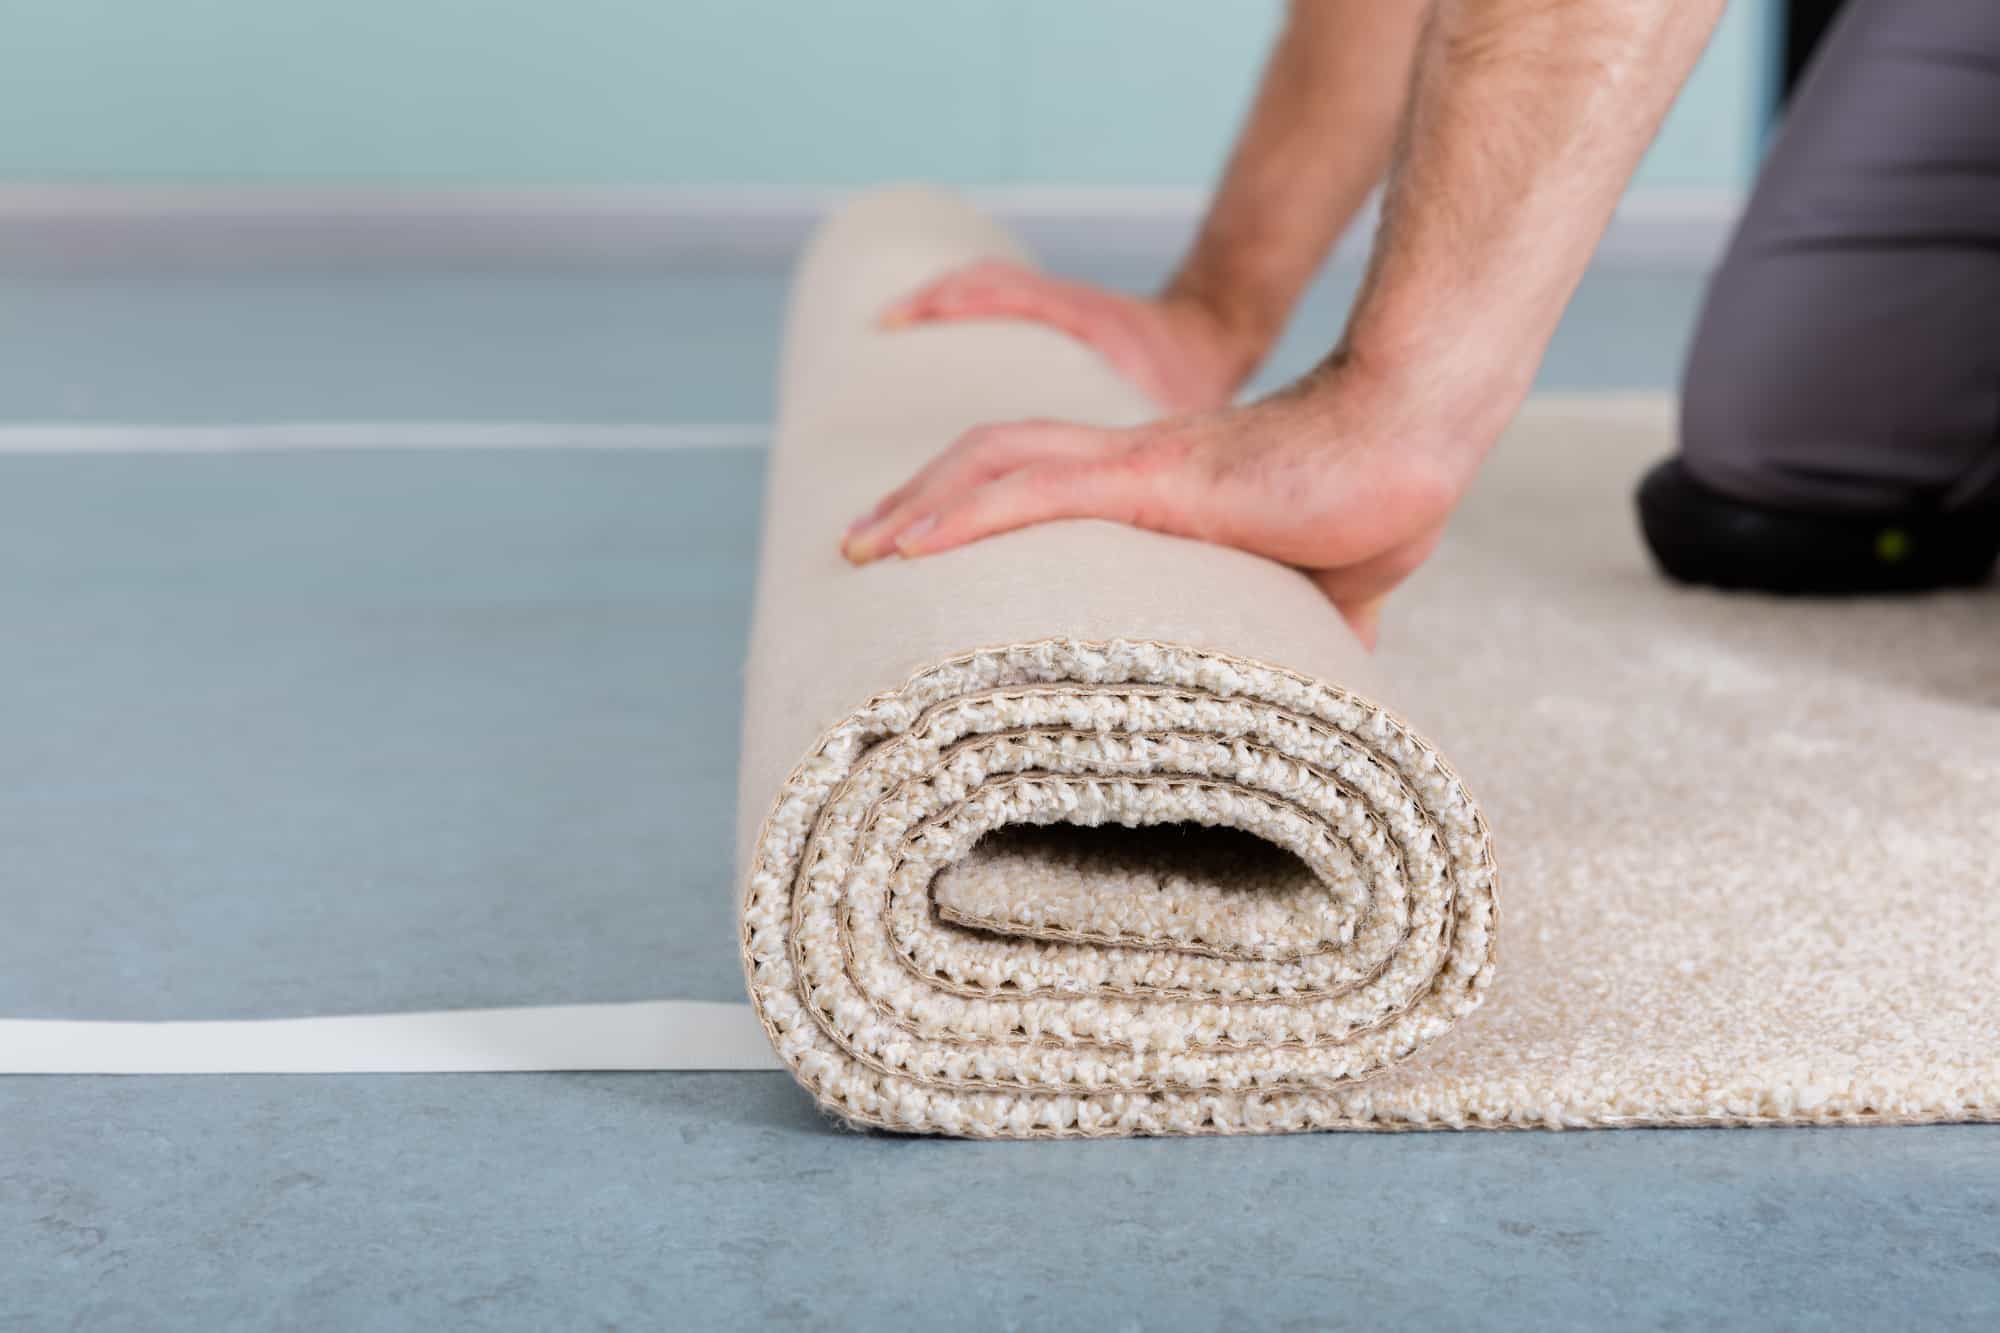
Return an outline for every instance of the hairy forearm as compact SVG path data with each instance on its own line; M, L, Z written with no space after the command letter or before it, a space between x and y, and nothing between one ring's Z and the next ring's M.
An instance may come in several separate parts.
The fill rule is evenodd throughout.
M1483 448L1525 396L1544 350L1624 187L1716 22L1724 0L1439 0L1420 40L1415 77L1390 176L1370 271L1332 368L1396 386L1399 397L1444 404L1464 438Z
M1196 242L1163 296L1198 303L1223 325L1239 358L1238 378L1247 378L1281 330L1292 308L1337 238L1387 169L1427 0L1293 0L1253 106Z

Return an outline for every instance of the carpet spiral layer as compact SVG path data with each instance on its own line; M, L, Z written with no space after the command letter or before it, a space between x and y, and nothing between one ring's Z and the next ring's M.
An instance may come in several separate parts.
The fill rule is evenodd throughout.
M758 837L742 925L752 993L777 1050L825 1107L857 1124L976 1137L1273 1131L1332 1127L1352 1112L1322 1095L1389 1066L1436 1038L1478 1003L1491 974L1495 868L1486 826L1456 775L1396 717L1340 689L1268 665L1156 642L1051 640L979 651L931 667L840 721L786 781Z

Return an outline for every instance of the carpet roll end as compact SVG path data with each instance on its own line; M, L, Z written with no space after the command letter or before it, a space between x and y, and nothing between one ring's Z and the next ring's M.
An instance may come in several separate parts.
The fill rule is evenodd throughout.
M1452 770L1398 718L1344 690L1262 663L1163 642L1047 640L979 651L932 666L838 722L784 783L758 835L744 904L743 941L752 997L780 1055L826 1109L857 1126L978 1137L1261 1132L1334 1127L1366 1118L1361 1082L1429 1044L1478 1004L1491 972L1495 869L1486 825Z

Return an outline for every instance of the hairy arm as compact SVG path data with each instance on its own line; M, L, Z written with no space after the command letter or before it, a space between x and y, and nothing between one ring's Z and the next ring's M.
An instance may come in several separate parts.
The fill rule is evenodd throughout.
M1476 407L1486 443L1517 407L1625 186L1714 28L1725 0L1437 0L1425 30L1367 279L1328 371L1350 367L1412 395L1441 391L1454 403Z
M1297 301L1336 241L1388 169L1427 4L1422 0L1293 0L1247 119L1195 242L1161 298L1192 303L1208 311L1227 332L1237 355L1237 383L1248 378L1281 331Z
M1265 357L1331 246L1386 171L1426 5L1423 0L1292 0L1256 97L1194 245L1171 280L1154 298L1131 297L996 260L945 275L884 312L889 325L991 317L1027 319L1053 325L1091 345L1169 411L1199 410L1227 403Z

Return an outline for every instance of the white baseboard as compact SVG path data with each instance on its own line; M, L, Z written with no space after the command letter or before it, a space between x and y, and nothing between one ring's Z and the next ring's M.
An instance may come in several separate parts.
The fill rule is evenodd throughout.
M190 265L228 269L296 265L531 265L599 267L773 267L785 265L814 225L848 191L807 187L630 187L530 189L355 187L49 185L0 184L0 265L54 270ZM967 188L966 196L1019 231L1034 251L1057 263L1117 258L1162 265L1176 256L1193 232L1207 197L1199 188L1023 186ZM1706 268L1719 256L1742 202L1736 191L1639 190L1627 197L1598 251L1599 264ZM1372 211L1349 229L1340 257L1360 258L1374 227Z

